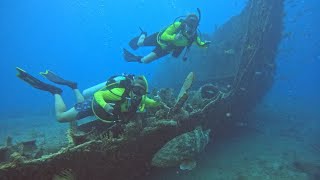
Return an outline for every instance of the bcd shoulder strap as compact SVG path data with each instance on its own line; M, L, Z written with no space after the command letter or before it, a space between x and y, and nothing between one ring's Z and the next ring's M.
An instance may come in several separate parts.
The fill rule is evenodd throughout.
M121 79L121 76L114 76L110 77L106 84L106 88L105 89L110 91L110 92L116 96L120 97L121 99L121 100L116 102L116 106L118 103L119 105L124 102L129 95L129 93L132 87L132 83L134 76L132 75L122 75L122 78L124 79L116 80L117 77L120 77ZM121 96L120 96L111 90L115 88L124 88L124 91Z

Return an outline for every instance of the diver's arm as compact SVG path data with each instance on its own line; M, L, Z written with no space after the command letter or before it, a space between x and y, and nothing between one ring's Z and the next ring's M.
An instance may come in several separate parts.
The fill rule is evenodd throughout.
M116 95L113 93L111 92L115 91L119 91L120 93L118 94L122 94L124 92L123 88L113 88L115 89L99 91L94 94L94 98L97 103L103 108L105 108L106 105L108 105L108 102L120 101L121 99L121 97Z
M209 46L211 42L209 41L202 41L198 35L195 41L196 43L199 47L208 47Z
M94 98L97 103L103 108L107 105L107 103L104 99L104 97L103 99L104 91L99 91L95 93L94 94Z
M181 22L175 22L175 23L171 25L167 28L166 29L161 35L161 40L167 41L171 41L175 40L175 37L177 32L176 32L178 28L181 24Z
M157 107L161 105L161 102L153 100L153 99L147 97L145 98L145 102L144 102L146 107L149 108Z

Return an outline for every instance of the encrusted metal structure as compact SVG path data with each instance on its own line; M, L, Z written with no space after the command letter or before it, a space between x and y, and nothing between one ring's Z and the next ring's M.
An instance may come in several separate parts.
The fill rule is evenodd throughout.
M209 130L218 135L222 128L242 117L243 113L247 112L268 89L272 85L275 68L275 58L282 31L283 0L250 0L241 14L233 18L214 33L212 41L217 43L210 48L205 56L196 50L190 55L193 62L187 65L175 78L168 79L168 84L183 78L192 70L196 77L193 84L194 90L189 90L194 78L188 77L178 98L174 98L170 89L163 89L151 95L158 96L167 105L150 112L144 117L138 117L125 125L123 134L115 138L109 127L102 125L96 121L78 128L86 133L79 135L70 129L70 139L73 143L56 153L33 159L26 159L23 155L16 152L10 155L10 162L0 163L0 179L37 179L41 180L52 179L110 179L119 180L138 179L146 173L152 167L151 162L155 154L167 143L176 137L194 130L200 126L205 130ZM165 67L167 71L176 67L175 63ZM8 153L0 158L8 158ZM6 147L2 152L9 153ZM88 126L97 128L90 130Z

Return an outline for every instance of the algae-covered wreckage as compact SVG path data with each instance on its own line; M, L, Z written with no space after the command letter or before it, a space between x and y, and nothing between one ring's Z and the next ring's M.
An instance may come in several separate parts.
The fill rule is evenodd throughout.
M124 132L115 138L109 127L98 120L77 127L84 133L80 134L74 129L70 129L69 133L72 144L55 153L39 157L30 155L34 158L24 157L24 154L16 151L12 153L12 144L8 143L7 147L1 148L1 159L9 159L8 161L0 164L0 179L126 179L137 179L145 174L152 166L166 167L183 165L183 161L190 160L204 149L209 140L211 134L217 134L232 121L237 121L266 91L272 84L275 67L275 58L278 44L281 40L283 8L283 0L250 0L241 14L233 18L214 33L212 41L217 43L211 47L205 57L194 55L189 55L194 59L198 57L199 61L192 61L193 72L188 75L178 96L174 98L172 89L161 89L150 95L161 100L167 105L139 116L124 125ZM217 62L209 59L221 60L223 62L230 60L235 63L230 64L227 68ZM202 59L205 59L209 64L201 65ZM219 68L225 71L214 70ZM175 157L170 158L166 157L171 155Z

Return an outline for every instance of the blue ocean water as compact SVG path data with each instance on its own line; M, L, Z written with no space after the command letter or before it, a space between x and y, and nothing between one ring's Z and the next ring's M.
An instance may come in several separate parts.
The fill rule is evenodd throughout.
M128 40L139 33L139 26L150 33L158 30L170 23L177 17L191 12L195 12L197 7L201 9L202 15L200 30L205 33L212 33L217 25L221 25L231 17L240 13L247 1L237 0L226 1L220 0L214 1L204 0L200 2L176 0L152 1L138 0L124 1L99 0L94 2L82 0L31 1L3 0L0 4L0 69L2 88L0 95L2 102L0 106L0 138L4 138L14 128L21 129L32 126L39 121L45 121L49 125L55 123L53 111L53 99L50 94L31 88L16 77L15 67L20 67L40 78L39 72L48 69L78 82L81 90L106 80L109 76L125 72L129 73L144 74L148 77L152 87L152 73L157 67L158 61L147 65L125 63L122 57L122 48L127 46ZM294 126L298 136L305 146L299 148L310 149L309 144L319 144L320 96L320 75L319 71L320 63L320 27L318 21L320 14L317 9L320 5L317 0L292 0L286 2L286 14L284 22L285 32L290 34L281 43L278 54L276 79L272 88L257 107L248 117L248 122L254 122L263 127L267 134L272 135L274 141L266 140L269 144L276 146L284 141L277 142L275 137L282 138L282 132ZM197 179L215 165L203 156L203 163L190 175L191 179ZM204 155L215 158L214 152L218 153L219 149L235 147L221 143L216 150L212 144ZM68 106L73 106L74 98L71 92L66 89L63 94ZM168 178L187 178L173 170L168 172ZM157 179L157 175L165 173L162 171L149 178ZM49 117L47 118L28 118L34 116ZM255 141L244 139L248 144ZM141 53L148 52L145 48ZM297 149L297 145L290 149ZM224 160L216 158L219 162Z
M14 76L16 66L20 67L35 76L41 71L48 69L62 75L67 78L77 81L82 89L86 88L103 81L111 75L122 73L140 73L152 77L152 72L157 66L157 62L145 66L125 63L122 57L122 48L127 46L128 40L140 33L139 26L151 33L163 28L172 22L177 17L192 12L196 12L197 7L201 8L203 16L200 27L203 32L212 32L215 26L223 24L228 19L242 10L244 2L227 3L222 0L211 6L210 1L195 2L173 1L169 0L156 2L139 0L135 1L119 1L101 0L93 2L83 0L53 1L38 1L32 0L27 2L19 1L0 1L0 23L1 31L0 38L2 83L7 87L2 90L1 97L4 101L1 110L1 114L19 114L48 109L52 103L48 94L29 88ZM72 96L66 90L65 97ZM222 11L221 6L229 8ZM73 99L66 99L72 104Z

